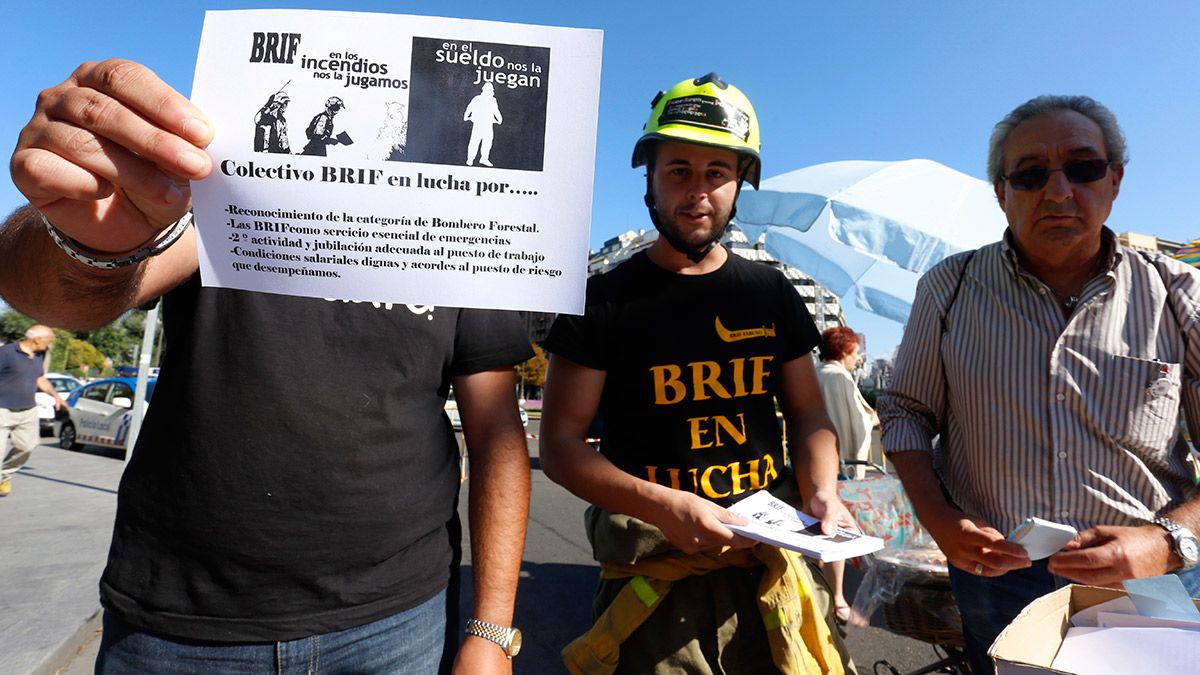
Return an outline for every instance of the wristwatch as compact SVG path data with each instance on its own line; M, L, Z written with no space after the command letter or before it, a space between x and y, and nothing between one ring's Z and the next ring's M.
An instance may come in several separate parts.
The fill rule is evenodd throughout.
M1191 569L1200 563L1200 540L1187 528L1170 519L1163 517L1159 517L1152 522L1164 528L1172 538L1174 551L1183 561L1183 570Z
M466 624L465 632L469 635L473 635L490 641L500 646L510 659L514 657L520 652L522 645L522 634L520 630L514 627L504 627L476 619L469 619Z

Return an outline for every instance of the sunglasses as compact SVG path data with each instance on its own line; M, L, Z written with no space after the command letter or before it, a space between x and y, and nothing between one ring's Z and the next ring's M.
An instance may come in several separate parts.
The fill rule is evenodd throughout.
M1009 183L1013 189L1024 191L1041 189L1048 181L1051 173L1061 171L1070 183L1078 184L1094 182L1105 176L1111 163L1108 159L1098 158L1086 160L1075 160L1064 163L1062 167L1055 169L1049 169L1042 167L1036 167L1015 171L1001 178Z

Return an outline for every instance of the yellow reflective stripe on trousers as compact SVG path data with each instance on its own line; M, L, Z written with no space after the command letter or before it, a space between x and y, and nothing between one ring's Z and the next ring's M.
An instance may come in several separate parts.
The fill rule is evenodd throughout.
M653 606L659 599L658 595L643 576L635 576L630 580L629 585L642 603L647 607Z

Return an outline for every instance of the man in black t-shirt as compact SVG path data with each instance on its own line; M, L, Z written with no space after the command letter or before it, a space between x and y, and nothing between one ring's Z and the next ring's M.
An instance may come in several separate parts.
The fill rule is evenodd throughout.
M456 673L509 673L519 637L511 627L528 507L530 463L516 404L512 365L531 356L529 341L515 315L501 312L330 301L200 286L195 233L188 227L170 247L151 245L190 209L187 181L210 174L212 161L203 151L214 131L198 109L141 65L113 60L82 65L65 83L44 92L12 155L13 178L32 205L14 213L0 231L0 295L21 311L67 327L95 327L162 295L166 349L154 400L121 483L112 543L100 590L106 617L97 673L289 672L298 665L323 673L435 672L442 656L447 614L457 607L447 588L459 544L457 443L442 408L453 383L471 461L470 502L475 614L453 665Z
M606 570L595 601L597 613L619 605L628 578L668 579L638 566L639 562L665 561L695 570L704 557L754 545L726 527L743 521L723 508L759 490L800 491L805 509L821 519L826 532L854 522L836 494L837 440L822 403L811 354L820 337L799 295L779 271L740 259L718 243L732 215L742 179L758 187L758 126L750 102L735 88L711 74L661 92L634 152L633 166L647 165L646 201L660 237L652 246L609 273L590 279L583 317L559 316L546 343L552 356L546 385L540 457L545 474L607 513L589 512L589 528L595 554ZM827 606L802 625L782 625L755 605L764 566L731 564L727 567L674 580L669 593L636 630L622 623L618 672L764 672L783 667L776 640L802 638L807 668L840 673L845 664L826 620ZM630 615L622 607L598 620L595 629L566 651L565 658L574 668L603 652L608 635L595 634ZM586 443L588 428L598 412L604 424L598 454ZM642 531L643 522L657 529L676 551L663 550L653 531L630 542L627 532ZM785 461L776 401L788 425L790 470ZM801 564L810 599L818 581ZM662 594L638 581L639 599Z

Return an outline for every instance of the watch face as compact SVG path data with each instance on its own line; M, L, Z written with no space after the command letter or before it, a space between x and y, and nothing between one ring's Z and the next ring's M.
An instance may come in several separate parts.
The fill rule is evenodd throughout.
M1200 544L1195 537L1186 537L1179 540L1179 549L1180 557L1184 559L1185 564L1193 564L1200 560Z
M510 643L506 651L510 657L515 657L520 652L522 645L522 635L520 630L514 628L512 631Z

